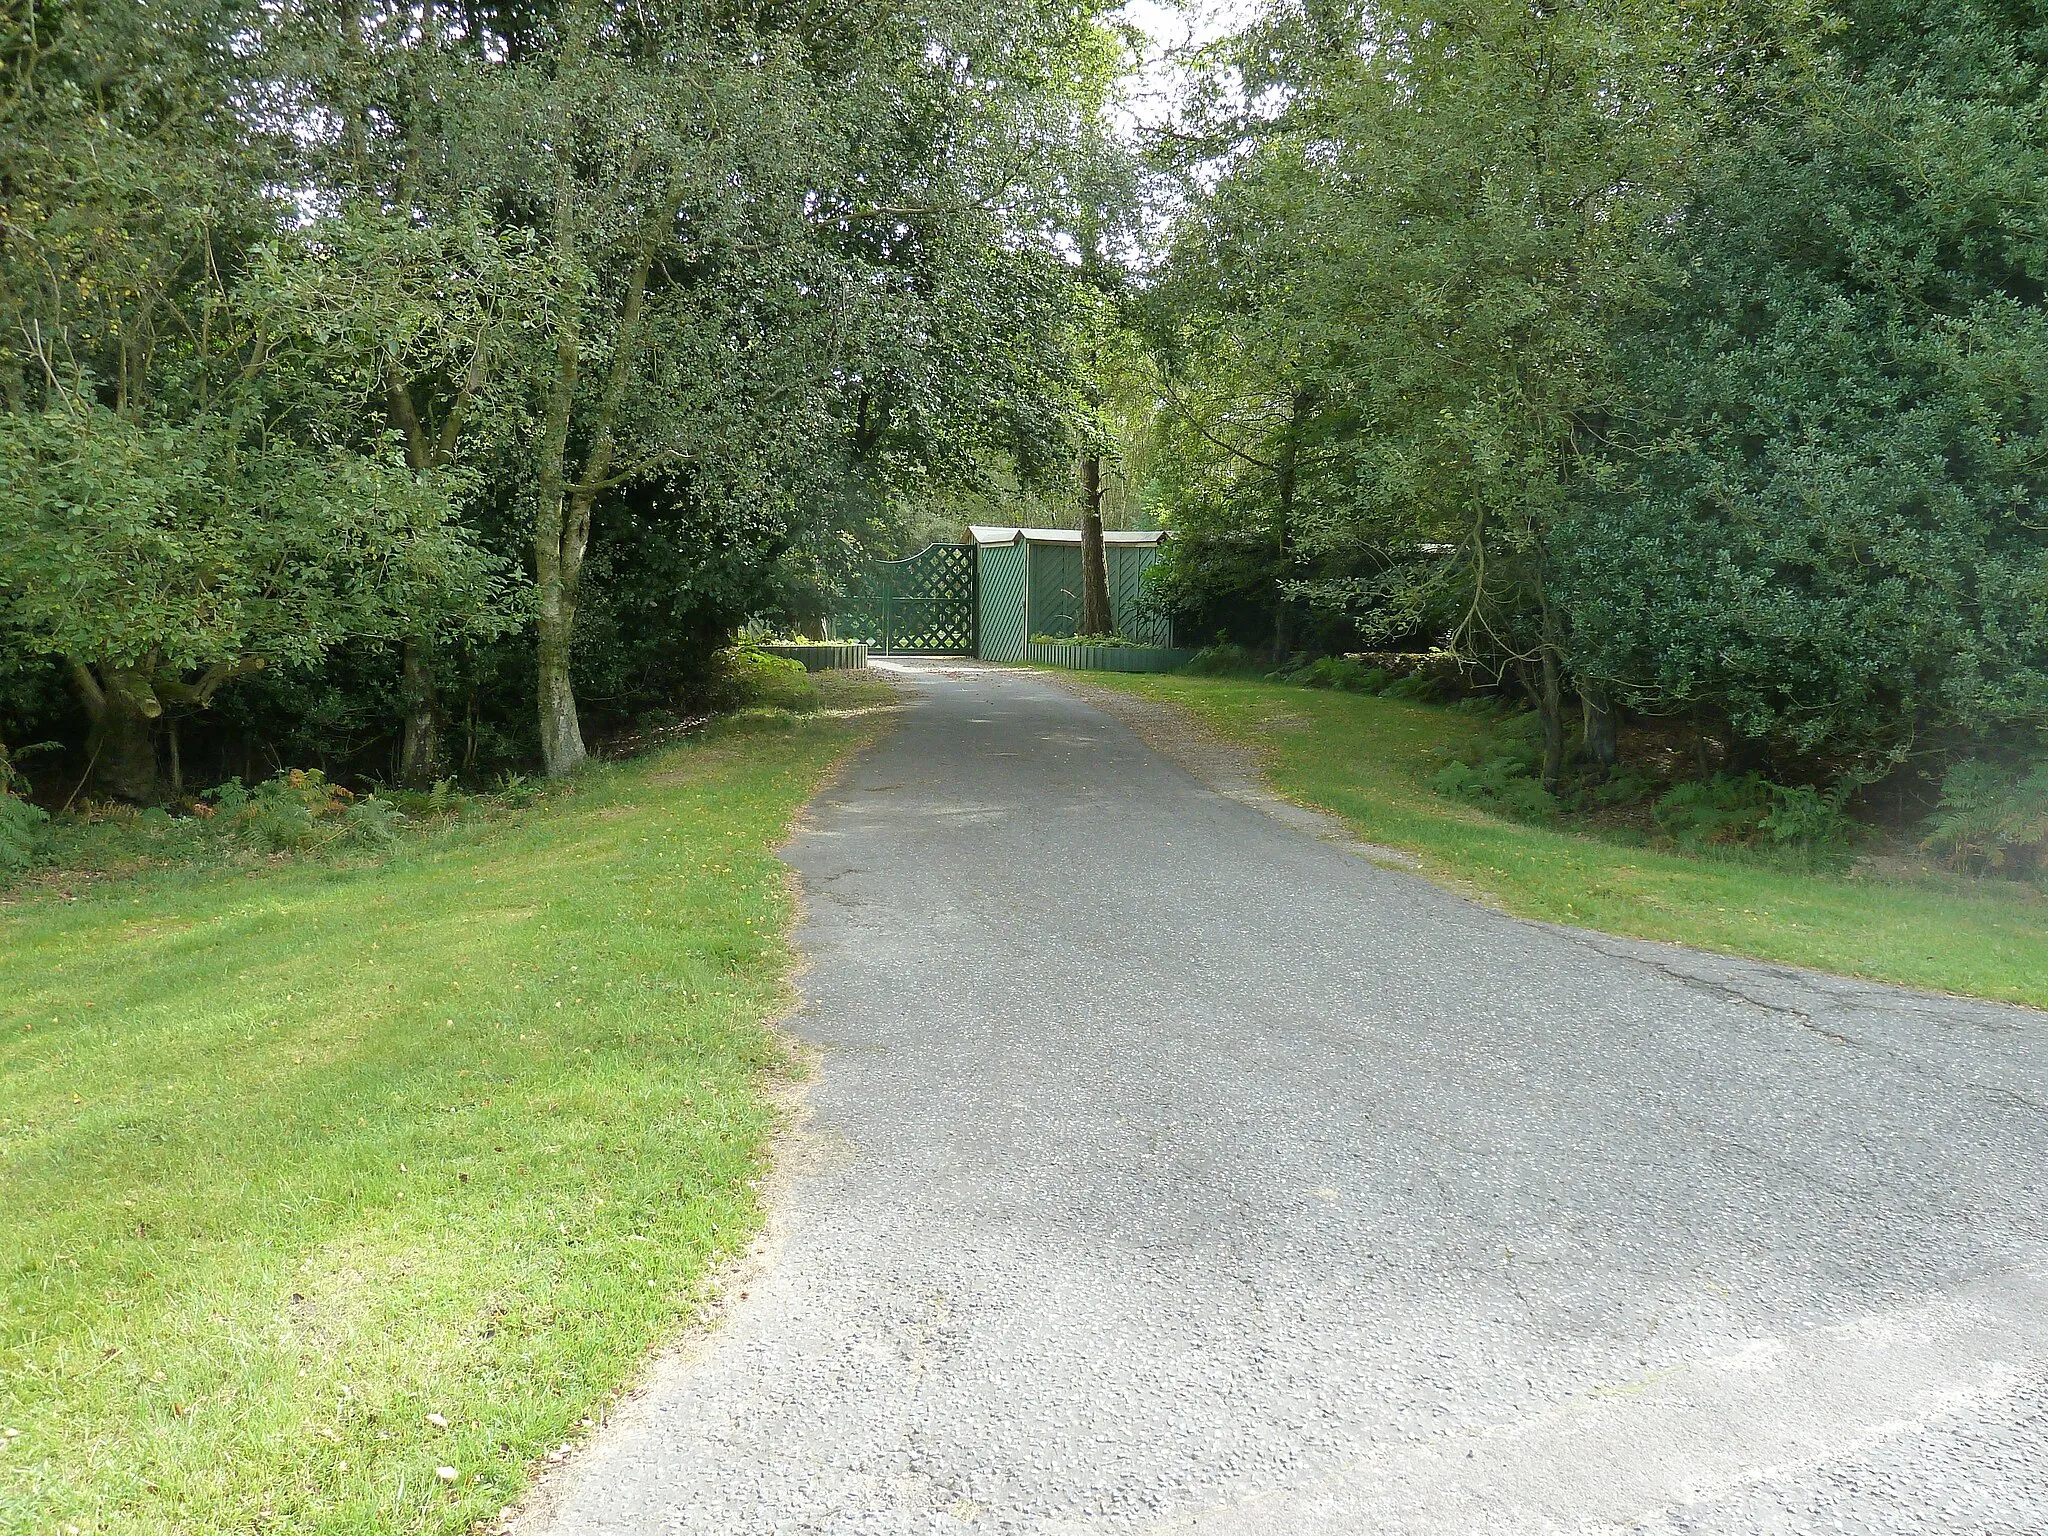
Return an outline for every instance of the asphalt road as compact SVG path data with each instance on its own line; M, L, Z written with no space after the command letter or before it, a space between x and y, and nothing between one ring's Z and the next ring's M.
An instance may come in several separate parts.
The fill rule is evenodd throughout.
M768 1245L719 1327L673 1361L551 1485L523 1533L1289 1532L2048 1533L2048 1018L1528 924L1487 911L1212 791L1047 679L1010 671L923 675L903 724L824 797L790 855L806 892L804 1008L792 1023L822 1054Z

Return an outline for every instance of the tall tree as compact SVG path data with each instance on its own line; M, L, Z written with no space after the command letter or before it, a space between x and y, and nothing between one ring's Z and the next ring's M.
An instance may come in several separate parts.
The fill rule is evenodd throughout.
M9 510L0 530L0 626L17 645L62 658L92 725L92 759L108 789L141 802L158 796L157 724L210 705L223 685L269 665L310 663L346 636L395 637L428 589L487 601L492 571L450 523L450 488L395 461L273 437L263 443L246 421L212 414L177 424L139 422L95 402L73 399L38 415L15 417L0 436L0 500Z
M405 462L421 480L454 475L473 489L476 467L513 446L517 397L505 384L518 354L521 332L544 318L551 293L539 255L521 232L496 229L475 205L459 205L427 220L386 205L376 189L345 181L338 209L255 251L238 302L260 311L266 333L292 343L276 361L289 380L273 390L346 423L365 444L394 435ZM434 678L435 654L448 640L488 638L515 626L522 613L505 601L474 607L442 602L437 591L423 587L406 607L414 618L399 639L403 717L398 777L413 785L435 777L442 765L440 708ZM359 173L366 156L351 155L351 173Z
M1447 608L1446 642L1507 657L1521 672L1542 716L1546 780L1563 769L1570 637L1553 589L1551 532L1616 400L1607 339L1617 326L1656 303L1661 243L1700 126L1718 110L1716 76L1693 65L1725 53L1729 16L1654 0L1576 0L1557 6L1510 0L1424 0L1408 4L1275 11L1227 55L1253 104L1208 129L1240 146L1239 162L1205 201L1227 213L1239 200L1282 217L1263 242L1281 275L1252 287L1266 357L1297 360L1268 387L1275 443L1266 455L1280 527L1274 558L1284 569L1316 542L1377 550L1378 576L1292 583L1294 591L1408 624L1429 608ZM1303 527L1300 449L1310 406L1352 440L1342 484ZM1227 221L1199 221L1180 263L1199 272L1228 265L1201 233Z
M1115 628L1108 584L1106 552L1102 512L1102 458L1092 450L1085 453L1081 461L1083 500L1080 529L1083 577L1082 610L1079 632L1084 635L1108 635Z
M156 794L158 725L209 705L226 682L278 661L310 663L345 636L386 637L406 609L480 600L492 577L449 517L453 483L428 472L407 472L386 442L353 431L353 404L307 383L353 366L327 336L285 323L251 280L252 254L295 220L278 187L286 182L287 144L252 107L264 94L254 63L270 14L229 0L140 8L82 2L31 9L0 41L10 67L0 105L0 303L8 318L0 433L0 625L18 647L62 658L92 730L91 757L107 787L138 799Z
M571 770L585 755L572 666L577 610L599 501L650 475L687 486L699 501L795 507L843 442L857 481L961 455L960 439L1001 440L1024 461L1044 458L1042 425L1028 414L1047 388L1043 370L1013 364L1047 358L989 299L1006 291L1029 317L1051 231L1029 227L1049 167L1028 157L1079 139L1087 105L1046 66L1096 47L1088 10L989 7L966 0L922 14L826 5L740 19L716 7L566 0L534 8L437 13L411 5L351 12L316 72L329 96L388 106L339 114L330 160L350 161L350 132L385 136L377 185L429 223L481 202L530 239L548 287L508 364L523 401L521 459L535 590L537 707L542 755L550 773ZM905 351L904 337L943 337L965 365L951 378ZM423 90L413 58L431 35L439 65Z

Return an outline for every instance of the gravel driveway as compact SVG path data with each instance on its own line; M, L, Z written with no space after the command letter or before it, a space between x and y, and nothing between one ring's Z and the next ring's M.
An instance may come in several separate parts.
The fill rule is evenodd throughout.
M1492 913L1210 788L1043 675L928 669L901 726L824 797L790 854L806 891L804 1006L792 1025L821 1055L764 1254L718 1328L672 1359L536 1502L522 1533L1289 1532L2048 1533L2048 1017L1534 925Z

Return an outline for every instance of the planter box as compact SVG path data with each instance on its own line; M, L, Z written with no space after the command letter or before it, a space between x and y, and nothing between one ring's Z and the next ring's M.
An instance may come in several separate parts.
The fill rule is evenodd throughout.
M1196 652L1186 649L1146 646L1102 646L1063 642L1055 643L1027 642L1025 660L1030 663L1073 669L1144 673L1171 671L1187 663Z
M800 661L808 672L831 670L858 670L868 667L868 645L863 642L820 642L814 643L763 643L757 648L766 654Z

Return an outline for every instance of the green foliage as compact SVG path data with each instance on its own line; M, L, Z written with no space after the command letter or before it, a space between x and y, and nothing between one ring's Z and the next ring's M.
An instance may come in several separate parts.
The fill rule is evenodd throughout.
M1706 779L1686 781L1675 785L1656 801L1652 811L1658 827L1683 847L1744 844L1755 839L1762 822L1772 809L1771 786L1759 773L1719 774Z
M1347 692L1378 693L1386 691L1392 679L1384 669L1366 666L1362 663L1342 656L1320 657L1289 675L1289 680L1303 686L1317 688L1332 688Z
M2048 721L2048 428L2039 383L2047 374L2048 37L2030 11L1991 0L1848 0L1826 7L1683 6L1626 0L1559 7L1413 3L1269 8L1209 55L1213 69L1184 126L1186 208L1147 312L1171 389L1156 473L1178 529L1165 580L1184 623L1306 629L1324 646L1440 645L1520 668L1560 751L1574 691L1653 713L1693 710L1781 779L1874 778L1931 736L2014 743ZM1780 808L1790 847L1825 844L1812 806Z
M231 809L223 802L223 818L229 829L260 849L281 852L301 848L313 841L319 820L338 814L339 808L331 789L317 771L308 774L295 770L262 783Z
M475 802L474 797L461 793L452 777L434 780L427 790L399 789L390 794L391 805L405 817L434 818L458 815L468 810Z
M1585 430L1616 398L1604 338L1654 302L1662 236L1678 197L1676 179L1703 127L1692 81L1731 22L1721 11L1638 0L1555 7L1406 0L1393 6L1273 7L1212 57L1215 79L1189 144L1192 207L1159 291L1161 347L1186 381L1178 397L1176 511L1197 533L1175 553L1170 579L1183 606L1198 606L1205 581L1218 602L1240 601L1263 584L1285 619L1292 608L1376 642L1444 627L1456 647L1555 648L1560 639L1546 618L1544 545L1567 486L1597 435Z
M12 880L36 865L80 873L129 872L140 867L238 865L289 857L320 858L383 853L409 835L446 829L533 805L542 795L539 787L519 774L502 775L490 795L466 793L449 777L424 790L401 788L358 793L332 783L320 769L290 769L250 786L234 776L211 788L178 815L158 806L139 809L113 802L92 802L55 817L11 794L0 802L0 819L10 830L15 850L0 878Z
M1609 808L1635 806L1651 800L1661 793L1662 787L1658 781L1634 767L1626 766L1589 786L1588 798L1595 807Z
M2048 761L2016 768L1980 759L1967 759L1954 765L1944 778L1940 802L1930 821L1925 847L1958 869L2024 876L2048 870Z
M1757 773L1725 773L1673 785L1653 804L1656 825L1683 848L1748 847L1808 856L1823 856L1840 852L1852 841L1856 827L1843 811L1840 796L1827 794L1813 787L1776 785Z
M1187 673L1199 676L1221 676L1249 674L1258 669L1256 661L1244 647L1230 642L1219 642L1198 651L1181 670Z
M1775 846L1814 853L1836 849L1850 842L1858 829L1841 807L1839 797L1824 793L1812 785L1786 785L1771 785L1773 805L1757 824Z
M46 812L0 786L0 882L14 879L32 867L45 846Z
M508 773L501 775L495 786L495 793L504 803L513 808L521 808L532 803L540 794L540 787L524 774Z
M737 646L721 652L714 695L720 708L731 710L753 708L786 710L797 714L818 709L822 702L819 688L800 661L773 655L750 646Z
M310 2L61 0L0 34L0 434L9 476L0 489L0 735L54 734L116 794L160 799L175 725L188 779L266 758L329 763L337 775L394 776L423 721L442 756L403 772L485 774L542 755L573 759L578 691L602 732L653 708L696 710L713 682L711 656L751 613L816 614L863 543L889 540L908 502L977 486L1036 491L1066 469L1106 286L1076 282L1066 251L1108 252L1126 227L1135 165L1107 129L1105 106L1128 45L1095 7L946 0L920 11L715 13L586 3L336 13Z
M375 795L360 797L330 783L321 771L292 769L248 789L235 777L207 793L214 810L206 830L216 838L230 838L260 852L285 853L335 846L375 849L392 844L405 817L398 802ZM444 785L435 785L438 801L420 796L432 812L451 810Z
M1392 680L1380 691L1387 697L1413 702L1436 702L1444 696L1445 686L1441 678L1429 672L1419 671Z
M1692 171L1674 253L1683 267L1660 312L1618 337L1627 444L1584 489L1554 543L1580 664L1641 700L1701 704L1789 760L1853 757L1880 768L1933 730L1995 735L2048 721L2048 555L2037 512L2048 492L2048 432L2039 383L2048 373L2048 314L2040 294L2048 243L2040 190L2048 181L2048 117L2042 110L2048 37L2007 5L1953 0L1905 9L1889 0L1849 0L1823 54L1802 74L1772 69L1786 102L1720 139Z
M235 265L240 251L287 215L277 192L286 182L283 145L237 112L237 97L253 83L246 67L262 31L255 12L234 0L170 0L140 7L122 0L64 0L9 11L0 43L0 199L8 238L0 246L0 394L8 411L48 407L52 394L96 380L102 402L123 411L157 400L174 412L201 392L207 353L219 340L220 275Z
M387 848L397 842L406 819L392 799L373 794L356 798L342 811L339 841L346 846L368 850Z
M1490 757L1476 765L1454 760L1431 777L1429 785L1436 793L1478 805L1514 820L1539 822L1554 819L1561 809L1559 799L1535 777L1536 763L1527 755L1511 754Z
M1600 780L1572 780L1553 793L1540 780L1539 716L1523 712L1485 727L1485 735L1427 778L1430 790L1517 820L1535 822L1554 820L1568 807L1576 811L1633 807L1650 799L1653 824L1673 843L1688 851L1740 849L1809 865L1836 861L1854 838L1855 826L1842 809L1841 798L1810 787L1775 785L1759 774L1721 774L1662 787L1637 772L1625 771Z
M252 435L244 424L202 415L177 425L140 423L93 404L0 417L0 500L10 511L0 530L0 620L18 643L113 671L132 669L173 678L209 667L311 663L343 636L394 632L408 622L426 572L486 603L492 585L487 564L451 520L452 483L414 475L388 459Z
M46 846L48 814L27 800L31 786L17 765L22 752L52 745L40 742L33 747L12 752L0 744L0 885L13 880L33 867Z

